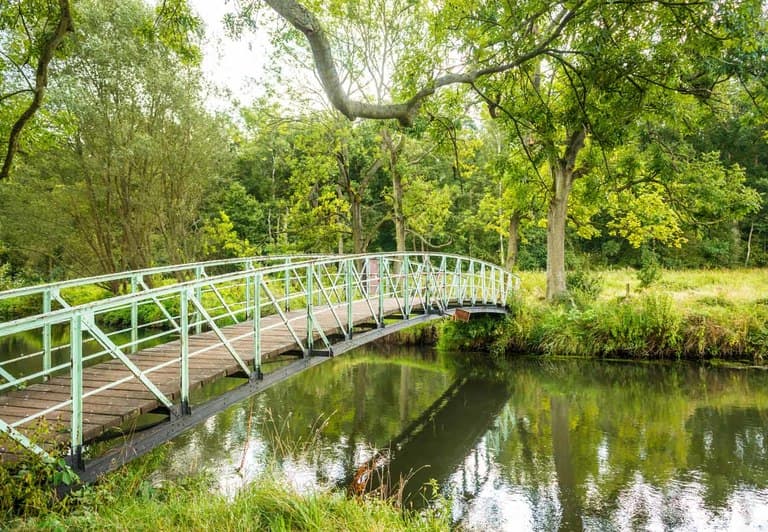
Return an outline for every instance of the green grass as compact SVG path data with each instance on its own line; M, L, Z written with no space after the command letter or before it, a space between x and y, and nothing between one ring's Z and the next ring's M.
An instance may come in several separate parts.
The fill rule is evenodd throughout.
M147 488L132 495L106 499L105 503L87 504L66 515L51 513L38 518L14 523L17 530L37 530L42 528L70 530L132 530L172 531L177 530L215 530L219 531L252 530L288 531L297 530L347 530L351 531L444 530L448 528L444 522L433 517L404 513L385 501L375 499L355 500L337 492L301 495L277 480L262 480L244 488L231 500L217 494L212 494L206 485L172 484L162 488Z
M86 486L62 499L51 496L47 505L40 505L20 515L5 515L3 530L76 530L80 531L125 530L135 531L214 530L220 531L259 530L281 531L306 530L366 531L449 530L449 517L437 510L417 513L402 510L394 499L384 500L372 497L354 498L341 491L321 491L309 494L299 493L278 473L266 473L259 479L241 489L232 499L215 491L211 477L199 475L175 482L151 481L151 473L165 455L162 448L110 475L95 485ZM49 487L35 486L38 490L51 492Z
M550 304L545 301L545 277L543 272L521 272L521 290L513 305L514 311L511 319L488 327L448 325L445 331L442 347L466 348L457 338L470 338L496 353L521 352L553 355L637 358L674 358L734 360L761 363L768 357L768 271L759 269L734 270L664 271L660 279L647 288L642 289L635 270L614 270L595 273L603 285L598 294L574 291L561 302Z

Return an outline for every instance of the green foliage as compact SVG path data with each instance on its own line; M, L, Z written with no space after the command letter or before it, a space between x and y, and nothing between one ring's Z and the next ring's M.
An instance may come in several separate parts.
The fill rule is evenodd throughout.
M602 275L588 267L578 268L572 269L567 273L567 284L570 294L577 302L581 303L594 300L599 296L603 289L603 284L604 280Z
M581 302L579 306L546 304L532 297L522 297L511 302L509 316L494 332L485 347L496 353L532 353L548 355L648 358L718 358L762 362L768 354L765 341L768 336L768 305L754 295L764 292L768 287L764 273L760 270L742 270L738 272L668 272L665 280L637 295L626 296L626 287L631 276L629 270L625 273L603 272L604 295L594 300ZM526 279L524 284L531 284L532 279Z
M71 496L60 496L56 488L63 486L70 486L78 481L77 476L61 457L63 447L49 450L53 461L45 461L39 456L24 448L5 435L0 435L0 444L13 458L6 462L0 464L0 521L7 522L14 518L42 515L52 511L68 511L74 504ZM43 437L56 428L41 422L28 435L33 439Z
M444 320L439 329L437 348L444 351L480 351L487 350L495 337L498 324L498 320L493 318L478 318L465 322L454 320Z
M69 56L58 65L56 81L48 90L52 109L45 128L52 141L35 146L34 156L21 159L15 180L0 187L4 208L0 213L1 237L8 245L14 269L43 271L46 278L56 269L69 275L86 275L146 267L156 263L186 262L199 254L196 231L202 224L198 210L218 173L226 167L227 150L212 150L211 146L226 146L222 122L204 111L201 72L193 63L180 63L180 41L170 48L164 37L155 38L146 33L149 26L163 34L170 11L159 17L139 0L120 2L78 2L76 33ZM164 6L183 19L184 1L163 2Z
M662 270L656 254L651 250L644 248L641 255L641 267L636 274L642 288L646 288L659 281L662 276Z
M235 230L234 225L228 215L222 210L217 218L207 221L202 230L202 249L203 257L210 260L218 259L244 257L256 255L258 253L257 249L249 244L248 240L241 239Z

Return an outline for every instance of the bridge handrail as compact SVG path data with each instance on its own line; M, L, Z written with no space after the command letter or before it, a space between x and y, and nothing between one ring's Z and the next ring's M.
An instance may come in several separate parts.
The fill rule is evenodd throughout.
M154 288L131 294L122 294L112 297L13 320L0 324L0 337L30 329L24 325L34 323L36 328L46 324L52 325L65 322L76 312L85 313L106 312L124 307L131 303L148 299L152 297L160 298L177 293L184 289L194 288L199 285L208 285L212 283L222 283L241 279L250 274L257 273L264 275L283 271L287 268L295 269L311 265L333 264L345 260L355 260L380 257L389 258L400 258L406 256L435 257L439 258L443 257L469 261L503 271L519 284L520 277L497 264L456 254L425 252L388 252L384 253L339 255L324 255L319 258L257 268L249 271L239 271Z
M41 294L50 290L60 290L82 286L103 284L115 281L130 280L138 275L143 277L183 271L191 271L200 268L211 268L223 266L246 265L250 263L266 261L282 261L299 259L304 260L310 258L327 256L322 254L307 254L305 255L262 255L187 263L175 265L159 266L80 278L14 288L0 292L0 301L13 298L28 297Z

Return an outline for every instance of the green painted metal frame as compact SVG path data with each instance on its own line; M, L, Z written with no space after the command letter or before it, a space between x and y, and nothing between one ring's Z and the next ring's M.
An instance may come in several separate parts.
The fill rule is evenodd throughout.
M46 452L20 432L20 427L59 408L71 407L71 450L75 463L81 463L83 446L83 399L132 379L141 382L172 415L190 415L190 359L204 351L190 352L191 332L199 333L204 327L212 331L251 381L262 378L262 331L260 325L265 312L277 315L305 357L318 353L333 355L332 344L317 318L317 312L330 312L343 337L349 341L354 335L353 303L365 300L372 323L379 328L384 327L385 300L394 300L402 318L407 320L419 304L424 313L445 312L451 304L462 305L467 299L475 306L479 299L484 305L505 306L510 292L518 287L519 279L499 266L459 255L422 253L383 253L362 255L303 257L263 257L182 265L175 271L194 274L191 280L151 289L146 280L149 275L173 272L172 268L151 269L110 276L104 276L0 293L0 299L41 294L44 313L0 324L0 337L37 330L42 336L41 370L15 377L6 367L16 361L0 361L0 393L60 374L70 374L71 399L12 423L4 423L0 406L0 430L25 447L46 457ZM140 351L139 310L142 305L154 305L160 308L162 325L178 335L180 345L178 358L141 371L126 353ZM81 305L72 305L60 295L63 288L121 279L130 283L130 293ZM83 369L101 355L110 355L130 370L131 375L83 393ZM222 320L238 323L243 319L251 319L253 324L248 335L253 337L253 362L249 367L223 331ZM152 378L152 373L172 363L180 363L180 398L178 406L162 393ZM98 323L108 313L130 309L130 341L119 345ZM69 361L53 366L53 327L69 327L71 342L56 349L69 348ZM288 309L306 307L306 335L299 337L286 313ZM205 270L214 266L243 267L237 271L209 276ZM104 350L86 356L84 347L87 341L96 341ZM178 315L172 315L163 301L178 301ZM323 343L324 351L315 351L318 340ZM53 302L62 307L53 310Z

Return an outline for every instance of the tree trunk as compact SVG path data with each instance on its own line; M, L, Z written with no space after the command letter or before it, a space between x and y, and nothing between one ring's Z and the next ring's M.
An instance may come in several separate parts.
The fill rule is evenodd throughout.
M350 198L351 224L353 247L353 253L358 254L365 253L365 247L363 235L362 202L360 197L356 194L352 194Z
M405 135L401 135L399 142L395 145L388 130L384 128L381 133L384 141L384 145L387 149L389 153L389 167L392 178L392 184L393 220L395 225L396 247L396 251L403 252L406 250L406 234L405 219L402 208L404 195L402 179L397 166L399 156L404 144L405 139Z
M570 177L563 174L562 169L556 169L553 177L556 193L550 200L548 209L547 252L546 293L547 300L551 301L565 294L567 290L565 267L565 237L568 194L570 190Z
M586 127L580 127L570 135L564 157L550 161L552 177L552 188L548 211L546 292L547 300L551 301L564 295L567 290L565 264L565 235L567 220L568 199L575 176L575 166L578 153L583 148L586 137Z
M749 236L748 236L746 252L745 262L744 266L748 268L751 252L752 239L754 227L754 222L752 222L750 226Z
M519 235L520 215L517 213L511 215L509 221L509 232L507 244L507 253L505 266L507 270L512 270L515 266L517 262L519 250Z
M396 245L396 251L401 252L406 251L406 241L405 218L402 212L403 196L404 195L401 177L397 171L393 169L392 173L393 189L393 215L395 227Z

